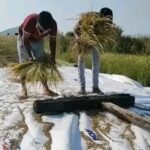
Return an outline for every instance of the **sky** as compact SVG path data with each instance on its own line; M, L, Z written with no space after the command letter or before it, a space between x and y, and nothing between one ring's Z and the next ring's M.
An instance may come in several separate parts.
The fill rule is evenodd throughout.
M90 11L98 11L103 7L108 7L112 9L114 14L114 22L123 29L124 33L124 34L131 35L150 35L150 0L0 0L1 1L0 10L0 31L2 31L9 28L15 27L20 25L27 15L31 14L32 13L38 13L44 10L51 12L53 16L57 22L59 31L62 32L66 33L68 31L72 31L73 28L75 24L80 13Z

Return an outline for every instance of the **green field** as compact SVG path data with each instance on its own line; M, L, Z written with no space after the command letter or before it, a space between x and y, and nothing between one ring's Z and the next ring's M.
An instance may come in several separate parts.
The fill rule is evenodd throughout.
M150 56L144 55L128 55L122 54L108 53L104 53L100 55L101 61L101 72L105 73L114 74L119 74L124 75L135 80L140 82L141 83L145 86L150 86ZM12 36L1 36L0 39L0 66L7 66L8 63L17 62L18 58L17 54L16 41L16 37ZM76 63L77 58L72 55L70 51L61 51L59 45L59 49L57 55L57 62L60 64L68 65L68 63ZM89 55L86 60L86 66L89 68L91 68L91 59Z

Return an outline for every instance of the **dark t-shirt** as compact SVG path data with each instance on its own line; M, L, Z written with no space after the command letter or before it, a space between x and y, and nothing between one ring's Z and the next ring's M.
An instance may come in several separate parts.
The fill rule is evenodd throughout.
M51 29L45 32L42 33L38 33L40 32L37 30L36 24L37 26L37 22L38 14L32 14L28 16L27 16L24 21L19 27L19 33L22 37L23 31L29 34L30 34L30 40L32 41L36 41L40 40L46 36L48 35L52 36L56 36L57 32L57 24L55 20L53 20L53 24L51 28L49 28Z

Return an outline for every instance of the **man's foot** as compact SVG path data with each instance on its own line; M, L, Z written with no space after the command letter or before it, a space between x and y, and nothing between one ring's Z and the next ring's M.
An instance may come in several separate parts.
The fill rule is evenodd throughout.
M22 94L18 96L17 96L19 100L23 100L28 98L27 89L25 88L22 89Z
M93 88L92 93L98 93L96 94L104 95L104 93L98 88Z
M85 95L86 93L85 89L81 89L78 93L80 95Z
M50 90L46 90L42 93L44 93L44 95L55 97L55 96L59 96L59 94L54 92Z
M17 96L19 100L23 100L28 98L28 95L19 95L21 96Z

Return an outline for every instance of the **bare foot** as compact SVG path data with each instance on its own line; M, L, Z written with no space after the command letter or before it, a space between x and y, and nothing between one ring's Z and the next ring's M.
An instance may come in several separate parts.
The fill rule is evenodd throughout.
M26 94L22 94L24 95L17 96L19 100L23 100L28 98L28 95Z
M44 95L51 96L59 96L59 94L54 92L50 90L46 90L42 93L44 93Z

